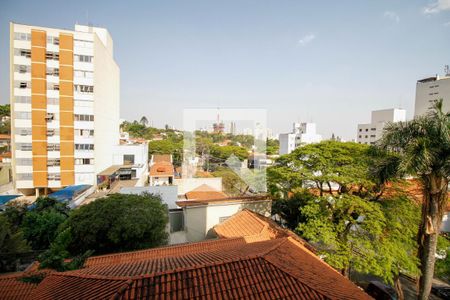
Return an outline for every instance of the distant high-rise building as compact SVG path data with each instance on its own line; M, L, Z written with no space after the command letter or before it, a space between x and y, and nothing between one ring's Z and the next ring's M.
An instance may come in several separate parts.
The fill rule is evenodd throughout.
M11 116L12 154L13 177L15 188L27 194L44 192L49 188L59 188L77 184L96 184L96 174L111 166L113 157L114 145L119 144L120 70L113 57L113 41L107 30L103 28L75 25L75 30L49 28L10 23Z
M382 110L372 111L371 116L371 122L367 124L358 124L357 131L357 142L363 144L375 144L382 136L385 125L390 122L398 122L406 120L406 110L402 109L395 108L393 109L388 109Z
M230 125L230 134L232 135L236 135L236 124L235 122L231 122Z
M217 119L216 123L213 124L213 132L216 133L223 133L225 128L225 127L224 123L220 120L220 115L218 111L217 115Z
M280 155L289 154L298 147L305 144L317 143L322 141L322 136L316 133L316 123L293 123L293 131L290 133L280 134L279 137L280 148L279 153Z
M445 76L441 77L437 75L435 76L423 79L417 81L416 88L415 109L414 116L423 115L429 109L433 101L437 99L443 99L443 108L445 112L450 111L450 75L447 68Z

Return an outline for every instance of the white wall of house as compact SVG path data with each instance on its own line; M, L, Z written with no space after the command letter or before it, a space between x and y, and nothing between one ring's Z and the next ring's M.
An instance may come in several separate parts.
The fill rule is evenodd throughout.
M357 142L363 144L374 144L381 138L383 134L383 130L387 123L394 122L401 122L406 121L406 110L402 109L395 108L389 109L372 111L371 116L371 122L366 124L358 124L357 131Z
M186 237L188 242L195 242L214 237L213 227L245 208L249 209L266 216L270 218L272 201L270 200L264 200L260 201L237 202L211 204L199 206L188 206L183 209L185 226Z
M130 144L118 145L114 147L113 154L113 158L112 165L125 165L124 155L130 155L134 156L134 162L132 165L134 170L136 170L136 178L145 180L148 175L148 144Z

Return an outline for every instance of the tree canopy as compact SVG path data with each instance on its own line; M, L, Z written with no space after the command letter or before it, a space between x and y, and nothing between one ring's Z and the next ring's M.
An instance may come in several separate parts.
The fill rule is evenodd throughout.
M71 237L68 246L69 252L73 255L83 254L86 250L94 250L96 254L126 251L154 247L166 244L168 238L166 228L168 221L167 206L163 204L158 196L146 195L136 195L114 194L107 197L99 199L72 212L64 225L63 229L69 229Z
M320 143L307 145L298 148L290 154L281 156L273 167L268 169L269 190L275 196L274 213L281 217L286 225L317 246L318 251L326 261L346 275L352 270L379 276L389 283L397 281L400 268L410 274L417 274L417 262L414 257L415 249L414 230L410 231L417 222L417 208L409 198L397 193L382 193L387 189L383 181L377 178L381 172L374 172L373 166L381 164L380 160L392 157L386 153L381 154L366 145L333 141L325 141ZM385 170L385 179L390 178L390 173ZM385 253L389 253L389 258L385 258ZM399 234L405 234L400 239ZM397 213L404 210L404 214Z

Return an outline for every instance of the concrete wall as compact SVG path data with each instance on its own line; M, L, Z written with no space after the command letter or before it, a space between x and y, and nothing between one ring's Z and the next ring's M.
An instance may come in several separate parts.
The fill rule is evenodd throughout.
M113 154L114 146L119 144L119 123L120 101L120 71L112 56L111 49L107 49L97 35L94 35L94 92L95 134L94 138L95 144L95 172L98 173L112 165Z
M425 114L432 103L430 101L441 98L444 99L444 112L450 111L450 77L444 77L444 78L437 80L425 82L417 82L416 87L415 111L414 114L416 116Z
M134 168L132 168L136 170L136 178L142 179L147 177L148 173L148 144L127 144L123 145L118 145L114 147L113 159L112 164L115 165L124 165L124 155L134 155Z

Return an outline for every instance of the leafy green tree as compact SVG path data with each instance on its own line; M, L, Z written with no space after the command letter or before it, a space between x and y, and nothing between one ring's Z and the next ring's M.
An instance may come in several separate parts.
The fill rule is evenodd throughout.
M67 248L70 254L75 255L83 254L89 250L93 250L98 254L133 250L158 246L166 244L168 236L166 230L166 226L168 222L167 206L163 204L158 196L148 195L134 195L114 194L90 203L72 212L64 225L64 229L70 228L70 241Z
M248 152L245 148L237 146L224 146L212 145L210 149L211 161L213 162L220 163L224 163L231 155L235 155L239 160L243 161L243 160L248 158Z
M172 154L174 166L180 166L182 161L183 146L183 142L176 142L172 140L168 139L164 139L166 140L152 141L149 144L149 154L150 156L154 154Z
M424 196L422 206L422 213L418 236L419 249L418 254L421 265L421 276L419 282L419 299L428 299L431 289L434 270L436 247L443 215L448 199L448 189L450 177L450 113L443 112L443 101L439 100L434 103L431 110L425 115L417 117L411 121L394 123L387 126L380 144L382 148L398 153L400 158L396 164L399 176L406 174L415 176L420 180Z
M147 127L148 123L148 119L144 116L142 116L140 120L140 124L144 126L145 127Z
M437 260L436 261L435 272L435 276L445 281L449 282L450 280L450 237L446 236L439 236L438 240L437 249L437 253L439 256Z
M226 194L231 196L235 196L242 195L246 191L248 187L238 175L230 169L226 167L219 167L211 174L215 177L221 177L222 179L223 188Z
M48 248L57 235L58 228L68 217L69 210L64 203L61 203L51 198L43 198L41 197L36 200L34 209L31 210L26 213L22 221L21 226L25 237L29 242L34 250L43 250Z
M0 105L0 117L6 116L10 116L10 104L6 104L4 105Z
M272 203L272 214L277 215L281 218L285 226L286 226L291 230L296 230L296 229L300 223L306 223L306 216L302 215L301 208L305 206L316 198L315 196L305 189L297 189L289 198L281 199L275 199Z
M274 211L282 217L287 226L296 228L299 234L317 245L318 250L331 265L341 271L344 275L348 275L350 270L377 275L389 283L397 282L399 269L413 274L417 262L414 257L415 243L411 229L415 225L413 215L403 200L397 200L398 195L382 195L386 188L383 180L389 179L392 174L388 168L374 170L374 165L378 166L387 158L392 159L390 155L385 153L376 153L370 146L353 143L344 143L333 141L326 141L321 143L308 145L298 148L290 154L281 156L277 161L275 166L268 169L269 191L282 201L274 205ZM403 232L407 234L401 238L397 236ZM389 259L385 258L385 253L389 253ZM396 212L394 216L390 211Z
M274 139L267 139L266 146L266 154L269 155L275 155L279 154L279 141Z
M25 240L21 231L14 231L12 226L9 222L7 217L3 214L0 214L0 272L11 271L15 269L11 267L17 259L16 255L22 253L26 252L30 250L26 240Z
M83 267L85 260L95 252L91 250L88 250L81 254L71 257L69 251L67 250L72 240L71 231L70 227L65 229L66 230L61 231L57 237L52 243L49 249L40 255L38 259L40 263L40 269L45 269L49 268L60 272L78 269Z

